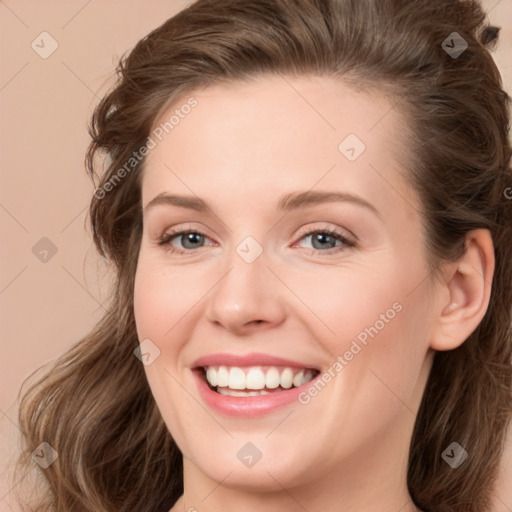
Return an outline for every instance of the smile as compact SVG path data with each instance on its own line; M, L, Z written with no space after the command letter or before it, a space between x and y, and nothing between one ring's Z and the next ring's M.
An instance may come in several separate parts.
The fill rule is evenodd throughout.
M190 367L197 386L198 393L205 405L214 412L229 416L249 418L265 414L297 402L299 394L320 375L320 370L303 363L267 354L239 354L219 353L202 357L192 363Z
M204 377L212 390L222 395L239 397L256 396L279 392L298 387L312 380L318 371L313 369L273 366L230 367L226 366L203 367Z

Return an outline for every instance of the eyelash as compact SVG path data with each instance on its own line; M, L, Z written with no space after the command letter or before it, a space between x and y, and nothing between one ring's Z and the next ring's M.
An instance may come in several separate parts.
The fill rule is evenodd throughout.
M311 235L320 234L328 235L343 243L342 246L325 250L312 249L313 255L331 255L346 250L346 248L355 247L356 243L337 230L327 228L325 229L307 229L301 230L299 240ZM167 246L167 250L172 253L183 254L190 252L194 252L194 249L182 250L170 245L170 242L175 238L185 234L197 234L207 238L207 236L199 231L192 229L181 229L163 233L159 238L158 245L161 246Z

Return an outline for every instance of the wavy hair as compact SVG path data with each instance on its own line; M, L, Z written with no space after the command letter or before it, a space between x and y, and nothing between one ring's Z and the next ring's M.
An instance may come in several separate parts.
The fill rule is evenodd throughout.
M146 142L157 119L171 103L198 88L268 74L330 76L360 88L387 94L407 119L408 178L421 198L429 262L434 273L441 262L453 260L463 252L466 233L477 228L489 229L494 242L496 263L489 308L477 329L455 350L436 353L416 421L410 446L407 482L414 503L425 512L481 512L489 509L512 408L511 325L512 283L512 202L505 192L512 185L509 100L490 52L500 29L490 26L479 2L468 0L229 0L198 0L141 39L118 63L116 84L95 109L90 126L91 141L85 163L97 190L110 191L92 197L89 214L94 241L100 254L114 265L115 281L106 313L94 329L58 359L44 367L44 374L28 387L28 378L20 391L19 421L23 432L19 471L32 467L31 452L44 441L58 451L58 459L40 473L35 511L167 512L183 492L182 457L159 412L140 363L133 353L138 344L133 309L134 279L142 230L140 179L145 159L138 161L113 188L104 186ZM441 453L455 439L470 452L463 471L454 471L441 459ZM456 31L469 45L456 59L441 44ZM99 172L98 158L105 158L106 166Z

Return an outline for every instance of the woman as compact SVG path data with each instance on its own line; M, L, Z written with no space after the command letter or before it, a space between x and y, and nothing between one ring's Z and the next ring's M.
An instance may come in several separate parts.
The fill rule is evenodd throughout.
M499 31L486 25L482 7L474 1L336 0L199 0L141 40L119 67L120 81L96 109L91 126L92 142L86 159L92 176L96 175L95 156L102 152L108 157L107 170L100 175L90 209L94 238L100 253L114 262L118 276L110 308L98 326L50 369L45 379L25 392L19 411L27 448L20 464L29 463L35 449L46 459L45 488L35 510L168 511L196 510L459 511L488 511L511 410L512 211L505 191L511 184L508 99L488 49Z

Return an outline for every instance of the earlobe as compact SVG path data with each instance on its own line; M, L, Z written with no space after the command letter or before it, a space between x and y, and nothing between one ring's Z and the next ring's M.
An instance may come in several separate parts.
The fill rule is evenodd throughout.
M478 229L468 233L466 237L464 254L455 262L448 264L440 290L444 300L440 302L436 322L436 328L431 341L431 348L442 351L455 349L463 343L476 329L486 313L489 303L495 262L492 238L489 231L485 229Z

